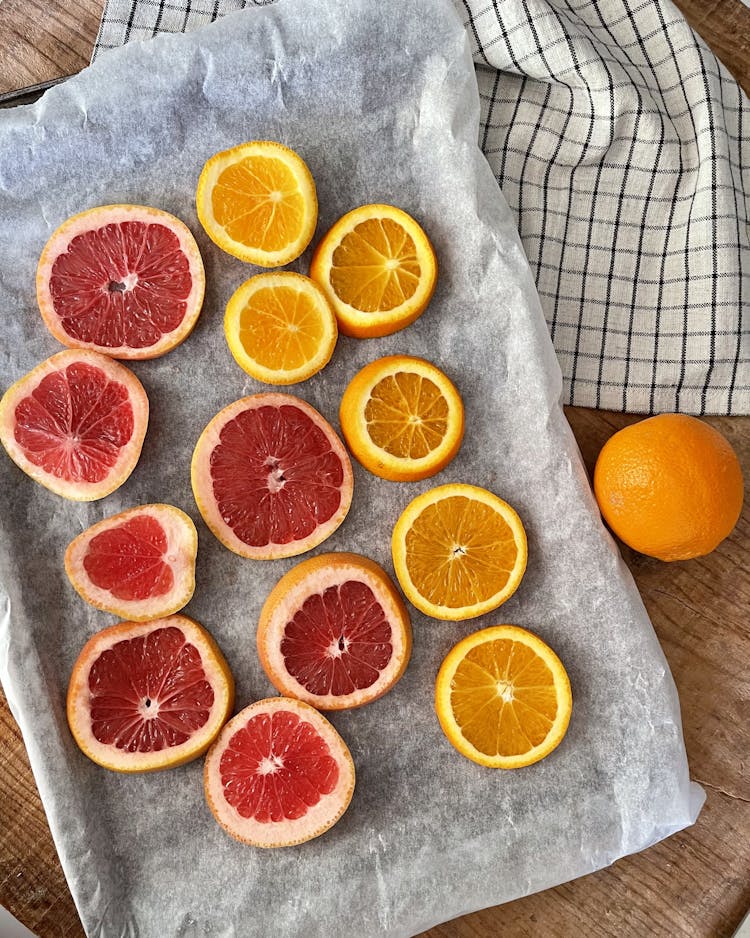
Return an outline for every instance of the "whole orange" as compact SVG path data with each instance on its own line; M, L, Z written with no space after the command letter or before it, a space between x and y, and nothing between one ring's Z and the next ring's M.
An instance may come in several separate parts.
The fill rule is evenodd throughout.
M609 439L599 454L594 473L594 490L603 517L614 533L630 547L642 553L666 561L682 560L702 556L712 551L733 529L739 517L743 500L743 478L737 454L723 435L703 421L687 415L661 414L622 429Z

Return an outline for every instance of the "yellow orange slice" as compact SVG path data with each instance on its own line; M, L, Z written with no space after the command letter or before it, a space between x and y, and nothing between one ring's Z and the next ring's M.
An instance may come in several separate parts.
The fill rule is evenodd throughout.
M239 287L228 303L224 323L226 339L233 356L241 368L257 380L276 385L287 385L303 381L322 369L332 357L338 335L336 319L324 293L313 280L293 272L283 271L261 274L248 280Z
M298 154L282 144L272 141L251 141L216 154L207 161L202 170L197 187L196 202L198 216L209 237L221 248L241 260L264 267L283 266L298 257L305 249L312 238L317 221L317 198L313 178L306 164Z
M513 769L530 765L542 759L560 744L568 727L572 708L572 696L568 676L558 656L539 638L525 629L512 625L500 625L478 631L460 641L447 655L438 673L435 691L435 707L442 728L450 742L460 753L478 764L492 768Z
M382 358L370 363L357 373L345 390L340 407L340 421L343 434L352 453L371 473L393 481L412 481L427 478L442 470L458 452L463 437L464 421L463 404L456 388L447 376L435 366L423 359L397 355Z
M493 493L472 485L456 483L436 487L417 497L407 506L395 525L392 537L392 553L395 570L402 588L408 599L425 614L443 620L461 620L476 617L497 608L515 592L525 571L527 556L527 540L521 520L513 508Z
M310 276L321 285L329 297L343 334L360 338L385 336L404 328L416 320L426 308L434 290L437 274L437 264L433 248L421 226L403 210L389 205L371 204L350 211L335 224L316 248L310 267Z
M143 623L122 622L99 631L85 644L73 668L67 695L67 718L76 743L89 758L105 768L125 773L153 771L178 766L203 754L214 741L233 708L234 682L226 661L213 638L198 623L180 614Z

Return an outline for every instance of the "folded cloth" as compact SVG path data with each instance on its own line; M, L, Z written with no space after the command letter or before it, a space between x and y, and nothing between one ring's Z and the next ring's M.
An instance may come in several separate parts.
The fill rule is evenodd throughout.
M750 100L669 0L456 0L473 47L481 102L480 144L516 217L564 376L564 400L572 404L643 413L666 411L724 414L750 414L750 334L747 305L750 294ZM230 11L274 0L108 0L94 53L161 32L192 30Z

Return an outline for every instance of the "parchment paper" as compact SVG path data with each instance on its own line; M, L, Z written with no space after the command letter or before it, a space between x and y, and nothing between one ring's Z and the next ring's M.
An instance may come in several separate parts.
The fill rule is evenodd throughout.
M559 405L561 379L526 261L509 211L477 146L478 94L465 33L448 0L282 0L271 6L232 15L198 33L126 45L29 106L0 113L0 288L2 377L4 386L60 348L43 327L34 298L34 265L51 230L72 213L99 204L122 201L156 205L185 219L197 236L207 267L206 305L193 336L166 357L133 366L150 396L152 415L141 460L128 482L103 502L70 503L31 482L2 453L0 569L3 609L0 656L3 685L23 733L63 865L88 933L103 936L254 936L409 936L450 917L526 894L597 869L694 822L702 794L688 779L677 697L665 661L632 580L599 520L577 449ZM318 551L355 550L371 556L392 573L388 536L400 511L420 491L453 479L487 486L517 507L529 534L529 565L519 592L499 611L469 623L440 623L411 610L415 635L413 661L395 690L370 706L331 717L353 752L359 780L350 809L328 834L298 848L263 852L232 841L214 822L203 799L200 761L167 773L126 778L96 767L76 749L64 719L64 695L73 661L87 637L113 620L82 603L65 578L62 557L69 539L102 517L143 502L168 501L191 513L200 531L196 597L185 610L213 632L237 676L237 707L274 692L257 661L254 634L260 606L273 583L297 561L254 562L232 555L207 531L194 505L189 484L189 455L204 425L222 406L260 388L234 364L222 335L223 308L236 286L257 270L221 253L205 237L195 217L193 194L202 163L215 151L252 138L278 139L299 150L313 170L320 201L319 237L344 211L371 200L396 203L419 218L435 245L440 265L438 288L428 311L408 330L377 341L340 340L330 367L295 390L337 425L338 401L348 380L366 361L399 351L432 359L456 381L466 405L467 432L460 454L439 477L413 485L379 481L355 464L355 497L348 520ZM448 648L473 629L505 621L530 627L556 648L571 676L575 704L567 738L549 758L525 770L507 773L480 768L457 754L443 736L433 711L433 679ZM293 266L306 273L309 255Z

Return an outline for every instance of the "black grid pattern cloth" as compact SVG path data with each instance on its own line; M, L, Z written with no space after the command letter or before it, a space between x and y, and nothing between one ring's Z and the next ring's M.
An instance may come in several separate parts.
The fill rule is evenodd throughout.
M677 411L699 414L750 414L750 330L747 306L750 293L750 103L738 85L669 0L454 0L472 41L481 102L480 143L517 221L565 379L564 400L571 404L642 413ZM263 0L108 0L94 54L162 31L185 32L244 6L264 5Z

